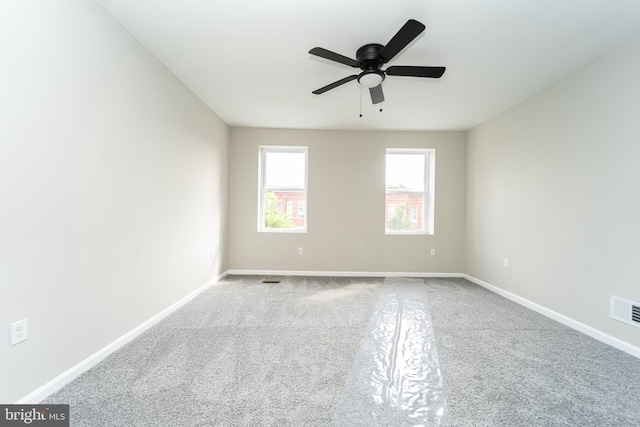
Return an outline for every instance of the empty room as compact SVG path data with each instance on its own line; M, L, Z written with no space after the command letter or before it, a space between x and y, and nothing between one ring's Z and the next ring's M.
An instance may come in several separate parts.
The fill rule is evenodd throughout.
M5 0L0 7L0 425L165 426L640 426L640 283L635 268L640 260L640 77L640 2L633 0L507 0L295 1Z

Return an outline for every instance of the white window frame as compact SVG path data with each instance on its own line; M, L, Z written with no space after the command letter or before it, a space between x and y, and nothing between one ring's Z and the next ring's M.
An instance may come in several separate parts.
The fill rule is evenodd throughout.
M304 223L304 227L287 229L283 228L266 228L264 225L264 203L265 193L270 191L291 192L304 192L304 202L306 208L308 193L308 147L304 146L264 146L260 145L258 151L259 155L258 166L258 183L259 187L258 196L258 232L293 233L306 233L308 226L308 217L305 211ZM265 153L270 152L285 153L303 153L305 157L305 167L304 188L292 187L265 187L266 157Z
M386 202L386 195L396 193L400 194L413 193L422 193L424 202L421 214L422 218L423 230L387 230L385 222L385 235L434 235L434 228L435 220L434 215L435 209L435 169L436 149L393 148L387 148L385 154L419 154L424 155L424 177L425 181L423 186L424 192L410 192L403 190L390 190L386 189L386 178L385 181L385 204ZM410 215L410 212L405 211L405 215ZM385 167L385 175L386 173L386 165Z

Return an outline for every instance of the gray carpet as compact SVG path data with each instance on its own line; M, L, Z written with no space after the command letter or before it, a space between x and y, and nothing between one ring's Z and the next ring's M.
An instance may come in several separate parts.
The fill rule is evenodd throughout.
M610 426L625 427L640 426L640 360L567 327L462 279L429 279L427 283L433 326L437 338L438 348L451 415L455 426Z
M279 284L263 284L255 277L229 277L168 318L48 399L48 403L59 402L70 403L72 426L312 426L329 425L333 409L339 398L377 298L382 279L303 278L285 279Z
M43 403L70 403L72 426L322 426L337 425L346 408L361 405L352 396L354 375L362 375L362 365L369 363L361 349L372 345L371 336L377 314L389 299L381 278L284 278L280 284L262 284L262 277L230 276L66 386ZM425 310L416 337L435 346L424 347L431 358L411 363L432 363L432 357L438 357L448 414L441 425L471 426L640 426L640 361L461 279L426 279L419 296L407 294L407 300L418 301ZM430 385L413 384L421 394ZM396 425L421 425L404 419ZM400 348L404 342L396 340L394 345ZM424 381L437 382L436 376ZM427 400L415 400L429 406Z

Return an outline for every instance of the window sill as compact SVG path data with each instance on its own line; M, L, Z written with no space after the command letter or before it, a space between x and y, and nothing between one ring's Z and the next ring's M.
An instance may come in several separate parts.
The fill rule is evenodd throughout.
M392 231L391 231L385 231L385 235L400 235L409 236L414 235L412 236L417 236L434 235L431 233L429 233L425 231L415 232Z
M261 229L257 231L260 233L281 233L285 234L292 233L307 233L307 229Z

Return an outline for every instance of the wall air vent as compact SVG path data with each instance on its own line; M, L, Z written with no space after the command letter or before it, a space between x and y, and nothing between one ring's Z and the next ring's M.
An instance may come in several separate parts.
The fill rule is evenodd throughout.
M610 298L610 317L616 320L638 327L640 327L640 303L611 295Z
M276 280L266 279L268 280L263 280L262 283L267 284L276 284L280 283L280 280Z

